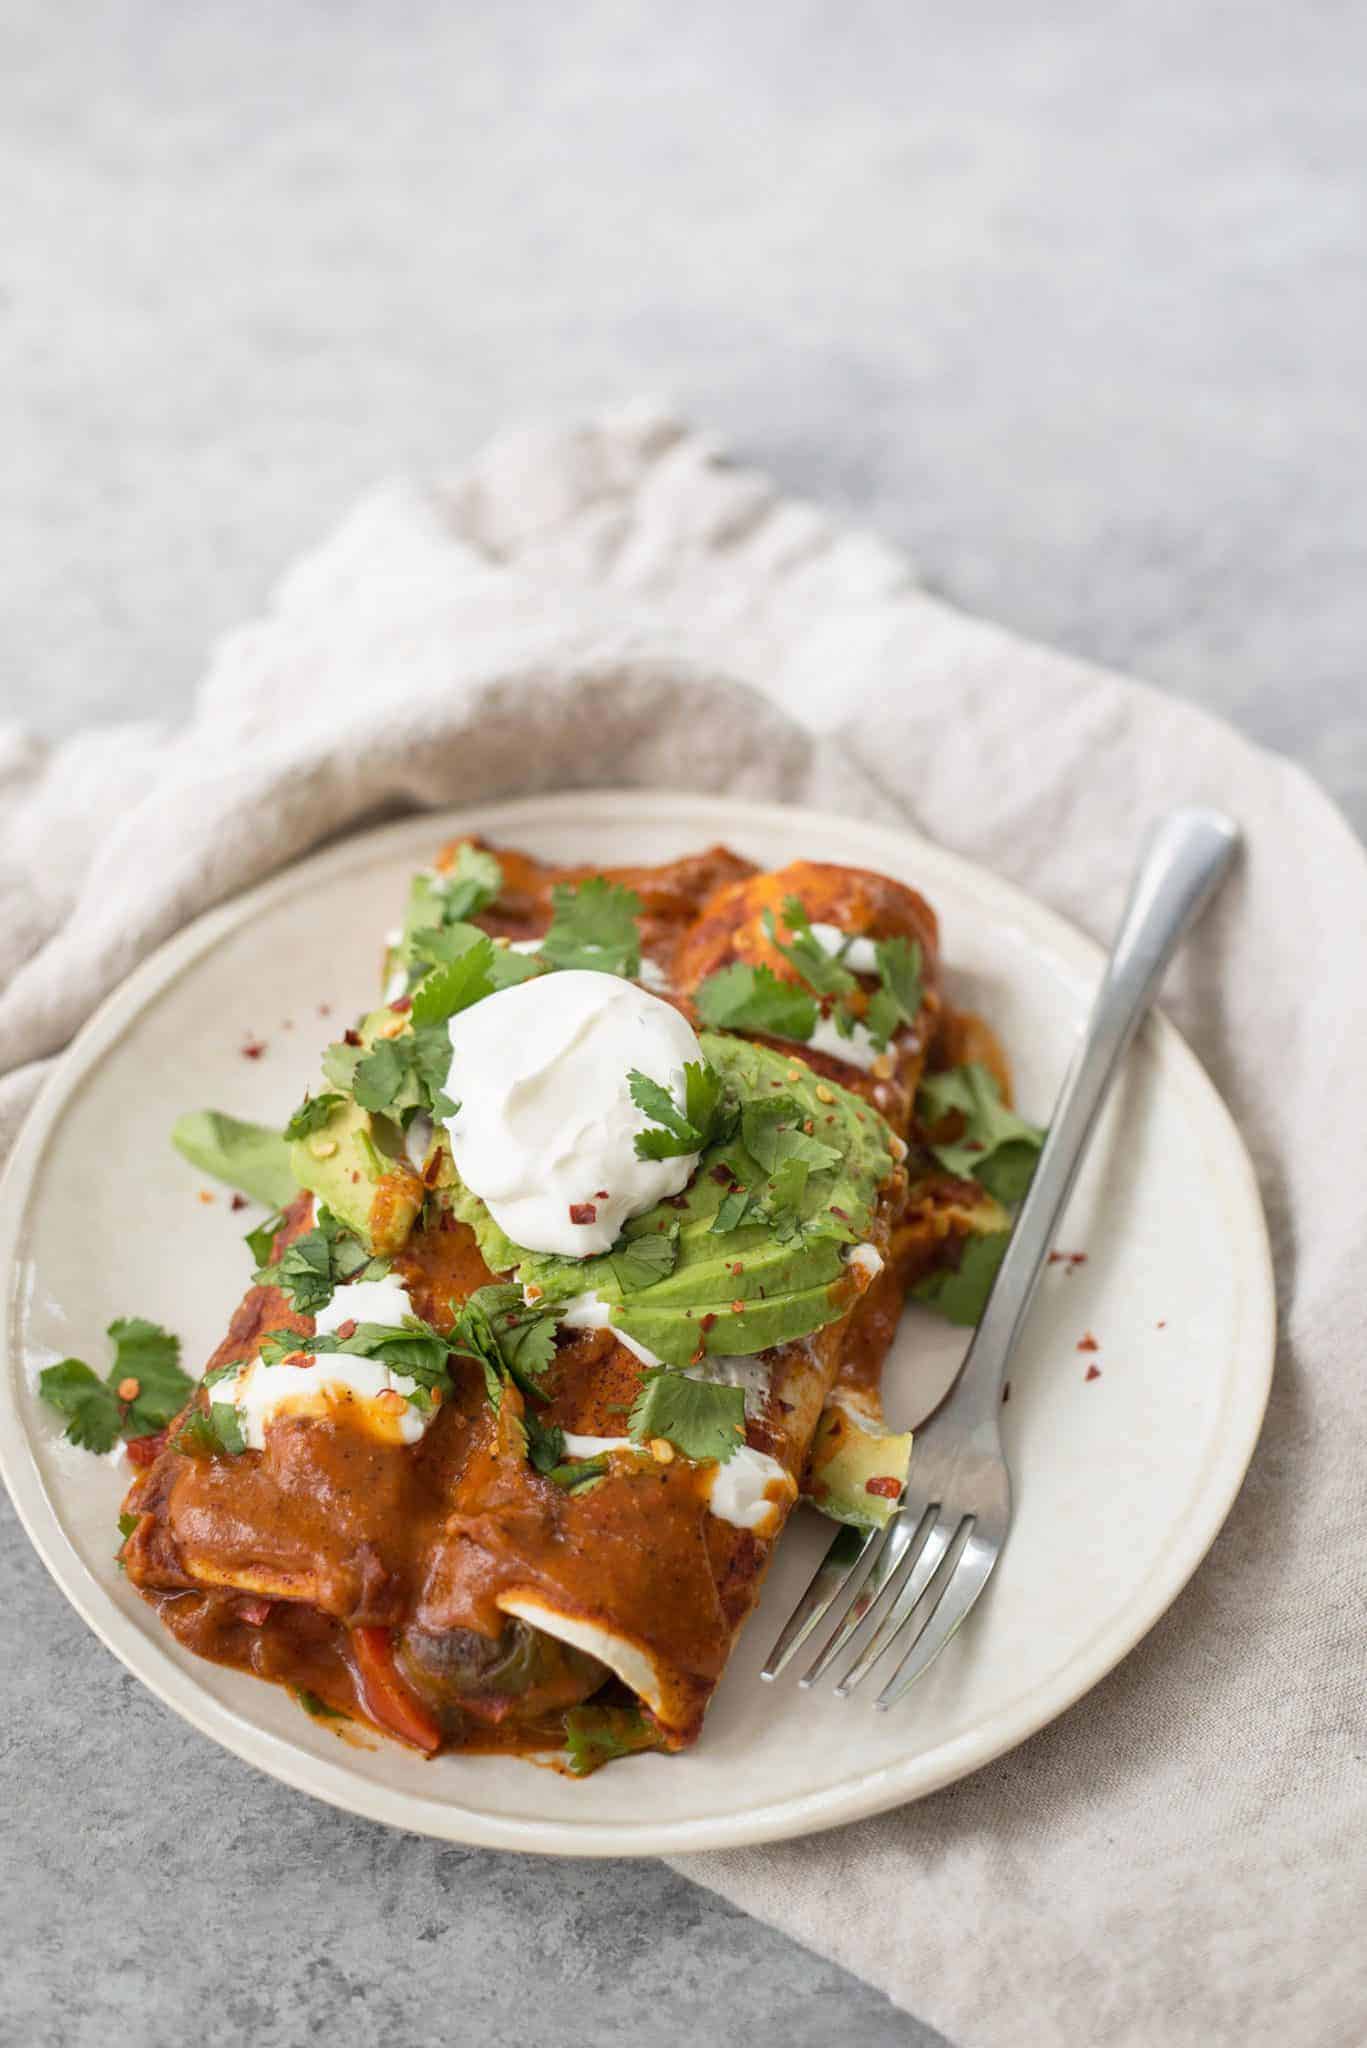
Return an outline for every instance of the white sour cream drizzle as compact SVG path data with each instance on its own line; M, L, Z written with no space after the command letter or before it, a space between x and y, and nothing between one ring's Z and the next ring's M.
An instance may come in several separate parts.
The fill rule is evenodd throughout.
M713 1353L690 1365L687 1376L705 1382L739 1387L744 1391L746 1416L756 1420L764 1414L767 1406L772 1376L771 1367L761 1354L737 1355Z
M558 1312L557 1319L561 1326L576 1330L593 1330L611 1328L617 1341L647 1367L657 1368L663 1363L654 1353L612 1322L611 1307L592 1289L570 1299Z
M513 1242L530 1250L582 1257L608 1250L627 1220L686 1188L699 1154L656 1161L637 1158L633 1141L651 1122L631 1100L627 1074L637 1068L683 1102L685 1063L703 1060L696 1035L677 1009L628 980L591 970L564 970L501 990L455 1015L448 1025L453 1054L447 1089L462 1105L447 1125L457 1171Z
M837 926L823 922L813 922L810 928L816 942L829 957L840 957L844 965L855 973L878 974L878 968L875 941L867 936L850 936Z
M863 1023L855 1023L850 1036L842 1036L832 1018L823 1015L819 1017L811 1036L805 1043L812 1049L825 1053L867 1071L871 1070L880 1051Z
M861 1242L850 1248L845 1255L847 1263L864 1271L868 1276L870 1281L883 1271L885 1262L881 1254L873 1244L866 1242Z
M710 1464L709 1512L733 1526L765 1535L772 1533L784 1507L796 1496L796 1483L774 1458L747 1445L740 1445L725 1463ZM647 1447L628 1438L608 1438L566 1433L564 1449L568 1458L590 1458L620 1450L642 1455Z
M359 1405L361 1422L376 1434L408 1445L419 1441L432 1417L412 1407L405 1398L415 1389L415 1381L376 1360L348 1353L328 1353L310 1358L309 1364L268 1365L258 1357L240 1366L234 1375L217 1380L209 1390L210 1403L229 1403L236 1409L247 1448L263 1450L267 1425L283 1412L317 1412L331 1402L353 1401ZM397 1326L412 1312L407 1292L397 1278L390 1276L339 1287L316 1318L317 1334L334 1334L347 1320ZM402 1408L393 1400L377 1405L380 1396L393 1393L404 1397ZM309 1340L301 1335L298 1349L307 1355Z

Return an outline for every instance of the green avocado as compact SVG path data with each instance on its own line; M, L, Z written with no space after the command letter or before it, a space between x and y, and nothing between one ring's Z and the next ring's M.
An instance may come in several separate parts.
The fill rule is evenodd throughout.
M408 1167L400 1130L389 1118L368 1113L347 1096L322 1128L290 1143L290 1168L299 1186L308 1190L375 1253L387 1256L398 1250L409 1232L423 1201L423 1185ZM377 1210L376 1194L382 1180L386 1180L389 1199Z
M711 1225L733 1181L762 1187L766 1177L737 1134L705 1151L687 1191L629 1222L623 1247L586 1260L527 1252L507 1239L479 1200L455 1178L449 1193L455 1212L473 1228L486 1262L495 1273L511 1272L548 1307L591 1290L612 1306L612 1322L670 1366L684 1366L701 1353L752 1354L809 1334L844 1315L855 1295L847 1277L845 1248L868 1235L880 1187L895 1168L893 1133L865 1101L816 1076L796 1052L789 1054L720 1034L703 1034L701 1044L707 1058L740 1100L792 1098L815 1135L842 1155L836 1167L811 1173L796 1210L802 1227L782 1240L767 1223L749 1223L718 1235ZM652 1267L630 1258L631 1245L663 1235L673 1247Z
M803 1496L831 1519L865 1530L884 1527L897 1510L912 1451L913 1434L890 1432L865 1425L842 1406L831 1402L823 1412L804 1479Z

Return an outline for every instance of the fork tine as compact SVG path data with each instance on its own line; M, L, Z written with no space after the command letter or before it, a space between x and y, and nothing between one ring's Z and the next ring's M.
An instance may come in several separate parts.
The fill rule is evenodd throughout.
M937 1509L937 1519L912 1567L900 1585L890 1610L835 1687L836 1697L844 1698L859 1685L892 1644L926 1592L942 1563L963 1518L956 1509L946 1514Z
M781 1631L762 1670L761 1678L767 1681L777 1677L845 1589L853 1587L857 1570L872 1548L880 1532L843 1527L837 1533L806 1590Z
M936 1606L917 1631L887 1685L874 1703L882 1711L897 1703L930 1666L970 1612L1000 1556L1000 1546L975 1538L971 1532L950 1580Z
M888 1523L876 1542L869 1568L843 1616L799 1682L800 1688L807 1689L816 1681L847 1645L856 1632L890 1589L895 1589L895 1577L909 1555L918 1551L931 1515L929 1510L917 1518L905 1512Z

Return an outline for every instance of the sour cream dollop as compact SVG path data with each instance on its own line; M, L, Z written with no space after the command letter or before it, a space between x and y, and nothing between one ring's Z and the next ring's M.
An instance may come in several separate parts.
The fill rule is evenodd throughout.
M528 1250L582 1257L608 1250L627 1220L684 1189L697 1163L697 1152L653 1162L636 1157L634 1139L652 1123L631 1099L627 1077L634 1068L665 1087L683 1108L685 1064L704 1058L695 1033L679 1012L659 997L620 977L591 970L565 970L508 987L460 1012L449 1023L452 1057L447 1091L461 1106L447 1124L456 1169L510 1239Z

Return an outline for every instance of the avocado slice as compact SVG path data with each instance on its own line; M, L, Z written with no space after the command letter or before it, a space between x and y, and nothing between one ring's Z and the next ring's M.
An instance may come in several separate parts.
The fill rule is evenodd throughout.
M839 1167L810 1176L800 1208L803 1222L813 1227L782 1242L766 1223L750 1223L719 1234L711 1226L733 1181L761 1183L763 1171L748 1155L738 1133L704 1153L687 1191L632 1220L625 1229L628 1242L666 1234L677 1249L663 1275L634 1276L631 1264L612 1251L586 1260L531 1253L513 1243L451 1168L449 1198L455 1213L473 1228L487 1265L497 1273L511 1273L547 1308L590 1290L613 1307L612 1322L667 1364L684 1367L702 1351L749 1355L804 1336L845 1314L856 1294L844 1254L870 1230L879 1189L896 1167L892 1131L865 1101L816 1076L796 1051L788 1054L721 1034L703 1034L701 1049L742 1099L767 1099L771 1093L795 1099L814 1132L842 1153Z
M349 1097L342 1100L325 1125L304 1138L294 1140L289 1147L290 1169L299 1186L308 1190L378 1256L393 1256L408 1238L425 1198L424 1184L407 1159L400 1130L392 1120L364 1110Z
M913 1444L913 1433L890 1432L860 1418L841 1402L830 1401L823 1412L803 1479L802 1496L831 1519L865 1530L883 1528L897 1511L905 1482Z

